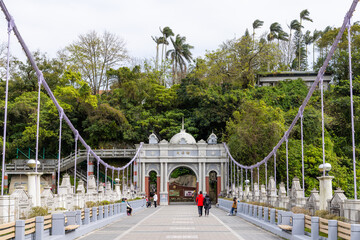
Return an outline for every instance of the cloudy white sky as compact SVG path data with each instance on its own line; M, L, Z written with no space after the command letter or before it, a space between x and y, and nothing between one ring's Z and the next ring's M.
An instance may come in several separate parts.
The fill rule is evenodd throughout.
M155 44L150 36L160 36L159 27L169 26L176 33L187 37L188 43L194 46L193 57L203 56L207 50L215 50L224 41L243 34L247 28L251 31L252 22L256 19L264 20L265 24L258 32L262 33L267 31L271 23L279 22L286 31L291 20L299 18L299 13L305 9L309 10L314 23L305 23L305 29L311 30L318 29L322 30L327 26L339 26L342 22L346 12L349 8L352 0L224 0L218 1L210 0L113 0L4 0L29 48L33 51L38 50L45 52L51 57L55 57L57 51L76 40L78 35L93 30L100 32L106 30L116 34L124 39L130 55L137 58L150 58L155 56ZM0 42L6 41L6 30L7 26L4 17L0 17ZM17 43L12 45L13 52L17 55L22 54ZM354 16L355 21L360 19L359 9Z

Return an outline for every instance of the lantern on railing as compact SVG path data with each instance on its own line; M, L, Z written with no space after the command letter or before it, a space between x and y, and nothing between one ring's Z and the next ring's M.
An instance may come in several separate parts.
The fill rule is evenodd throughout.
M319 169L320 172L323 172L325 168L326 177L327 176L329 175L329 171L330 171L332 167L330 163L326 163L324 164L320 164L318 169Z
M31 168L35 168L36 166L36 160L32 159L29 159L26 164ZM38 159L37 161L37 165L39 168L40 164L40 162Z

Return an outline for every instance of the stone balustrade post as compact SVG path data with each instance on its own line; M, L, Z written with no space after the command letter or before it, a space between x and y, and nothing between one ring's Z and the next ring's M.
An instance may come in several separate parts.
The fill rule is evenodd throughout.
M109 207L110 206L106 205L104 207L104 218L107 218L108 216L109 211Z
M314 240L318 240L319 238L319 219L321 218L317 217L311 217L311 239Z
M98 215L97 211L97 207L92 207L92 215L91 222L93 222L97 221L97 213Z
M102 220L104 218L103 207L104 206L100 206L98 207L99 209L98 220Z
M242 213L242 203L240 202L237 206L237 212L238 214Z
M276 213L274 208L271 208L270 211L270 224L275 224Z
M84 225L86 225L90 223L90 208L85 208L84 213Z
M52 227L51 231L52 235L65 235L65 215L62 213L56 213L52 214Z
M111 204L109 206L109 217L113 216L113 206L115 205Z
M304 235L305 229L305 215L303 214L293 214L293 222L292 235Z
M121 203L117 203L117 207L118 205L117 210L118 212L116 213L120 214L121 212L121 207L120 209Z
M282 210L278 210L277 213L277 223L278 225L282 224ZM276 220L276 213L275 215L275 222Z
M81 210L76 210L76 225L82 225L81 212Z
M255 204L254 208L253 217L256 218L257 218L258 205L257 207Z
M65 215L67 219L67 225L76 225L76 212L74 211L67 211L69 212L65 212Z
M262 220L263 218L263 207L262 206L258 206L258 215L257 215L259 220Z
M25 220L16 220L15 225L15 240L25 240Z
M253 216L253 208L254 206L250 204L249 207L249 215L252 216Z
M360 224L351 224L351 240L355 240L360 239Z
M263 218L265 222L269 222L269 208L268 207L264 207L264 218Z
M291 218L293 214L291 213L293 212L282 211L281 214L281 224L286 225L290 225Z
M117 205L118 207L117 203L114 203L113 206L114 206L114 210L113 215L116 215L117 213Z
M337 225L337 220L328 220L328 240L337 240L338 238L337 234L338 234L337 230L338 224Z
M44 217L42 216L37 216L35 219L35 240L43 240L44 238Z
M126 213L126 203L122 202L121 204L120 202L120 207L121 213Z
M243 212L246 216L248 213L248 204L244 203L243 210Z

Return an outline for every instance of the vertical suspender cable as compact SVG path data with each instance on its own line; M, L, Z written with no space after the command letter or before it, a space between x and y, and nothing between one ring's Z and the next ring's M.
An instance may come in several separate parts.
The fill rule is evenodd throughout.
M304 168L304 152L303 135L303 112L301 112L300 118L301 122L300 120L301 126L301 148L302 164L302 183L303 193L303 197L305 197L305 185Z
M322 75L320 79L321 97L321 107L322 125L322 141L323 159L323 176L325 176L325 138L324 134L325 129L324 124L324 108L323 85L323 77Z
M243 191L243 168L241 168L241 188Z
M61 147L62 131L62 125L63 115L64 113L62 109L61 110L59 114L60 116L59 122L60 120L59 133L59 145L58 162L58 174L57 193L59 194L60 175L60 171L61 155ZM37 159L36 162L37 164Z
M253 168L251 168L251 190L253 191L254 190L253 179Z
M267 183L267 161L265 161L265 186L266 184L265 189L267 189L268 188Z
M106 164L105 171L104 181L105 185L105 189L106 191L107 179L107 173L108 167Z
M351 46L351 21L349 18L348 29L348 42L349 62L349 70L350 90L350 95L351 111L351 115L352 135L352 139L353 159L353 164L354 184L354 195L356 201L357 199L357 195L356 168L356 162L355 149L356 151L355 142L355 138L354 119L353 98L353 94L352 75L352 65Z
M100 166L100 162L101 161L97 160L97 191L99 191L99 185L100 183L99 178Z
M276 182L276 150L274 153L274 175L275 187L275 189L277 185L276 184L277 180Z
M76 192L76 183L77 167L77 151L78 153L77 147L78 139L79 135L77 130L76 132L75 137L75 149L74 164L74 195Z
M287 196L289 196L289 175L288 160L288 138L286 138L286 173L287 181L286 179L287 183Z
M113 191L113 189L114 185L113 187L114 177L114 169L112 169L112 173L111 186Z
M237 166L237 184L239 187L239 166Z
M125 178L124 170L126 169L123 169L122 172L122 181L121 179L122 183L122 194L124 194L124 184L125 180L124 176Z
M6 136L7 122L7 118L8 92L9 72L10 52L10 39L11 33L13 26L13 21L12 17L8 23L8 37L7 56L7 61L6 80L5 100L4 125L3 142L2 161L2 174L1 191L1 195L5 194L4 193L5 172L5 166L6 146ZM37 166L37 161L36 164Z
M37 172L38 164L38 158L39 140L39 132L40 114L40 109L41 95L41 91L42 79L40 76L38 79L38 98L37 115L37 126L36 141L36 145L35 164L35 172ZM34 178L37 179L37 178L38 177ZM59 187L59 184L58 185Z
M89 177L89 161L90 149L87 145L87 168L86 181L87 179L86 188L86 192L88 193Z
M258 181L258 192L260 189L260 180L259 182L260 178L259 171L259 167L257 167Z

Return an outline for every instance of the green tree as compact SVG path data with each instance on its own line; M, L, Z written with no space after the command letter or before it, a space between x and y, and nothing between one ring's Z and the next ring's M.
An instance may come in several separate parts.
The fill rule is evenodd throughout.
M178 82L178 74L179 68L181 73L180 77L184 77L185 74L187 69L186 62L186 61L190 62L192 59L192 55L191 50L194 47L186 43L186 37L182 37L178 34L177 33L175 40L171 37L172 46L173 44L173 49L169 50L166 54L166 57L170 57L171 59L173 75L173 84L179 83Z
M301 57L302 53L301 52L302 50L300 46L300 43L302 40L301 28L303 27L302 22L304 21L308 21L313 22L313 20L309 17L310 13L306 8L305 10L301 11L300 14L300 27L298 43L299 47L298 52L298 71L302 70L301 69Z
M93 94L98 94L101 87L108 89L109 85L108 79L106 77L106 71L113 67L118 65L128 58L124 40L114 34L106 31L101 35L94 31L91 31L86 34L79 35L78 40L66 47L66 49L69 55L69 59L77 71L81 72L82 75L88 82L93 91Z

